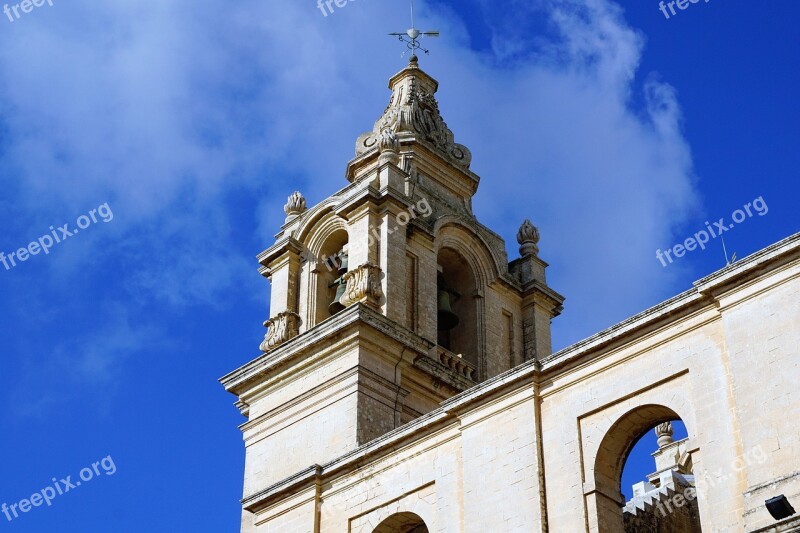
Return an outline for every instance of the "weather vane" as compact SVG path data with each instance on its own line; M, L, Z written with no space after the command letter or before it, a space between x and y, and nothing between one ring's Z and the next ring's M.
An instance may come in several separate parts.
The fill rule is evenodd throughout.
M439 37L440 33L437 31L431 31L423 32L415 28L414 21L414 17L413 0L411 0L411 28L402 33L390 33L389 35L398 37L400 41L406 44L407 48L411 50L412 56L416 56L416 50L422 50L425 54L429 54L429 50L422 47L420 40L425 37ZM406 55L404 51L402 55Z

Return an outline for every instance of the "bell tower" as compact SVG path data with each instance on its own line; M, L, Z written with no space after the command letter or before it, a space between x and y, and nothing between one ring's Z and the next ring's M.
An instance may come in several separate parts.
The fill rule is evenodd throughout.
M347 186L310 209L301 193L293 193L285 207L286 219L273 245L259 255L260 273L272 283L269 320L260 356L220 380L228 391L238 396L237 405L247 420L241 427L246 447L244 498L260 493L276 483L341 456L436 408L441 402L515 366L550 354L550 320L561 312L563 297L549 288L544 277L547 264L538 257L539 231L527 220L519 230L520 257L509 263L503 239L477 221L471 205L481 179L470 170L471 152L458 142L442 118L435 95L439 83L420 69L415 56L406 67L389 80L390 103L371 130L357 138L355 158L346 165ZM242 531L254 531L253 515L244 507Z

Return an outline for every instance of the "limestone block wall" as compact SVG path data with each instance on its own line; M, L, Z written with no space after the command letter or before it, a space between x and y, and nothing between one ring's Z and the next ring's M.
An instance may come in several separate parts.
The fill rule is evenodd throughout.
M307 341L309 351L286 355L291 360L282 368L277 361L272 375L262 385L254 387L242 398L249 404L249 421L242 426L246 451L244 497L249 496L314 464L321 464L334 459L398 427L401 422L397 412L401 411L409 391L401 387L402 361L406 367L410 362L397 359L405 355L412 360L415 350L404 349L366 326L357 331L351 325L345 334L321 342Z
M738 488L744 494L743 511L746 532L775 523L763 504L766 499L783 494L793 503L795 509L800 509L800 424L797 420L800 410L800 291L800 267L795 263L787 266L773 278L748 284L720 298L724 336L731 360L731 386L735 400L737 420L741 437L740 450L741 459L735 466L743 473Z
M269 393L251 403L250 420L242 427L246 451L244 495L248 496L300 471L315 463L333 459L358 446L358 376L355 370L358 364L358 355L354 350L309 370L302 378L296 381L286 380L285 385L272 388Z
M484 533L488 531L543 531L540 516L541 508L533 389L531 385L499 397L487 399L474 408L464 409L461 404L470 401L468 397L412 423L395 434L388 435L320 468L316 483L307 489L290 491L254 512L245 514L249 519L247 533L271 531L338 533L347 532L370 533L384 520L398 513L412 513L422 518L430 531L440 533ZM425 438L408 438L418 431L424 431Z
M620 528L618 477L628 447L657 422L674 414L686 423L698 489L697 501L704 530L718 532L750 531L774 522L764 507L764 499L781 494L800 502L800 478L800 429L789 420L800 412L797 384L800 380L800 312L799 301L800 269L796 256L767 276L752 267L731 272L732 280L714 277L698 282L696 289L651 310L635 321L670 317L666 325L625 336L626 322L614 327L618 330L586 342L585 355L560 364L558 354L543 365L541 419L549 526L555 531L616 531ZM675 313L679 301L683 311Z
M460 416L461 452L463 458L464 532L477 533L489 531L541 531L539 471L535 405L532 385L512 394L476 408Z
M738 453L735 422L731 415L732 401L729 395L728 365L719 323L712 311L706 311L649 337L629 344L556 375L542 384L542 425L549 524L554 531L612 531L621 527L619 479L626 451L646 431L665 417L676 415L686 423L695 471L701 478L704 472L728 472ZM741 496L733 483L725 482L697 496L703 523L713 531L736 531L732 527L739 522ZM603 456L604 448L620 451ZM663 406L671 412L662 411L647 406ZM615 464L605 464L612 457ZM633 419L625 419L630 412Z
M487 377L492 377L519 365L524 362L524 356L521 301L519 295L500 288L491 287L485 293L485 304L486 322L492 326L487 328L486 341L487 363Z
M346 475L336 476L322 484L320 533L356 532L371 533L375 527L391 515L401 512L411 512L422 517L431 532L460 531L457 526L461 521L460 451L456 441L458 434L451 427L436 434L431 440L399 449L382 458Z

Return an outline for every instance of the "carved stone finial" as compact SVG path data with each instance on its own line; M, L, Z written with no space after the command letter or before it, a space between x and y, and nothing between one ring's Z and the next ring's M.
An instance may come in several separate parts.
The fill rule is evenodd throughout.
M390 163L397 165L400 159L399 152L400 144L396 134L391 128L384 128L380 133L378 139L378 148L380 153L379 164Z
M673 433L674 433L671 422L666 422L656 426L655 431L658 438L657 441L659 448L663 448L668 445L674 442Z
M299 315L293 312L288 311L279 314L273 318L263 323L268 330L263 341L260 346L261 351L265 353L270 351L298 335L301 319Z
M307 210L306 200L299 191L296 191L288 197L288 201L284 208L284 210L287 216L287 221L295 218Z
M517 234L517 239L520 246L520 254L524 257L538 254L539 249L537 245L540 239L540 234L538 229L533 225L529 219L526 219L522 224Z

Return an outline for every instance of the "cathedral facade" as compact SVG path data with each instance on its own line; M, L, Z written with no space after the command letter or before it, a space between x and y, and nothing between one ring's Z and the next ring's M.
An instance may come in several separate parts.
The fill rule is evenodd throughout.
M440 114L435 95L438 85L414 59L390 80L391 100L372 130L357 138L355 158L347 165L347 186L310 209L299 192L288 198L286 221L272 246L258 256L260 271L272 284L269 320L260 356L220 380L246 418L242 426L246 453L241 533L610 532L763 532L800 530L800 453L800 281L800 234L785 239L696 282L691 289L557 353L551 351L550 321L560 313L564 298L546 283L546 264L539 256L539 231L529 220L518 229L519 257L509 260L503 239L477 221L471 207L480 179L470 169L471 153L456 140ZM640 436L653 429L659 435L653 474L635 486L632 500L622 497L620 481L625 460ZM670 422L683 421L689 437L675 441Z

